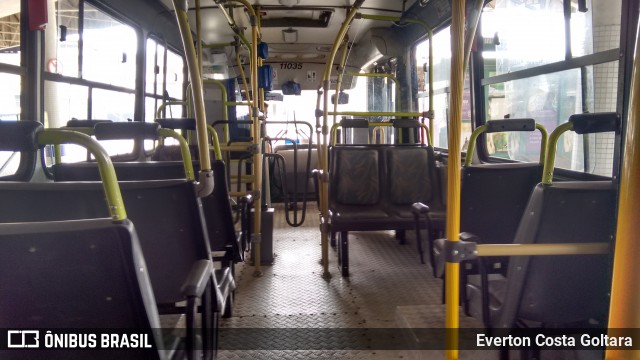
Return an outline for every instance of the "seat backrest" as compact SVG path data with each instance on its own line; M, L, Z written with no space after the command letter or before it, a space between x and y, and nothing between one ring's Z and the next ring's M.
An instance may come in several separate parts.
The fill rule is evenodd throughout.
M384 163L384 157L379 148L360 146L336 146L331 149L331 164L329 189L330 195L330 202L333 202L344 205L367 206L375 205L379 203L381 199L382 184L385 170Z
M225 250L227 246L231 246L234 255L241 257L240 245L237 241L228 189L226 179L226 167L224 161L213 161L212 167L215 185L212 194L201 199L204 214L206 221L211 250L216 251Z
M421 202L430 206L441 206L439 180L437 176L433 148L429 146L394 146L385 148L387 169L387 180L385 185L388 190L388 202L393 205L410 206L416 202Z
M463 167L462 172L460 230L478 236L481 242L500 244L512 243L522 215L532 191L540 181L542 173L542 165L538 163L510 163L508 164L486 164Z
M41 123L33 121L4 121L0 120L0 152L8 151L11 152L20 152L21 159L19 168L12 174L0 177L0 181L29 181L33 175L35 167L35 162L39 146L37 138L39 133L44 129Z
M517 318L545 323L568 324L606 316L608 305L607 294L610 288L609 255L575 255L573 256L529 256L513 257L509 262L504 300L502 307L491 316L498 321L493 321L496 327L512 327ZM568 182L537 186L531 196L515 238L515 243L527 244L611 242L614 235L615 219L615 192L611 182Z
M113 162L118 181L147 180L176 179L182 179L186 177L184 166L182 161L154 161L150 162ZM97 164L92 162L81 162L77 163L68 163L54 164L52 167L54 181L100 181L100 175L98 169Z
M136 229L147 264L157 303L161 304L177 302L181 300L180 288L195 261L210 258L208 239L204 224L201 203L196 197L192 184L186 180L160 180L139 182L121 182L120 187L129 219L136 224ZM88 182L82 183L72 182L62 183L0 183L0 222L43 221L69 220L108 217L101 183Z
M127 220L117 224L108 219L93 219L65 222L0 223L0 328L49 329L59 328L74 329L132 329L149 334L149 343L158 348L163 349L161 334L156 331L160 326L157 310L145 263L133 224ZM93 358L161 358L161 353L152 351L122 351L86 350L81 355ZM55 349L55 357L77 357L77 350ZM29 358L46 358L52 354L36 351L29 354ZM40 342L45 341L42 333Z

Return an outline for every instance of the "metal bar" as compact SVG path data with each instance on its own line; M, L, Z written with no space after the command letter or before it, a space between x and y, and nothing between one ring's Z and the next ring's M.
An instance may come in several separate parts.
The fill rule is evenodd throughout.
M222 47L231 46L235 45L235 42L227 42L229 43L225 43L207 44L203 44L202 47L205 48L218 48Z
M343 80L344 68L349 51L350 47L347 39L345 36L344 40L344 45L343 50L338 67L338 74L336 86L335 91L335 97L333 109L334 112L337 112L339 103L339 93L341 90L342 82ZM337 115L333 115L333 124L335 124L337 119Z
M245 90L246 98L247 102L251 107L252 100L251 96L246 79L246 77L243 66L242 66L239 53L239 47L236 47L236 61L242 79L242 83ZM225 136L225 142L227 142L231 139Z
M613 280L612 285L608 329L640 328L640 319L637 315L640 301L640 271L637 256L640 252L640 243L637 238L640 230L640 187L638 183L640 171L640 115L640 48L636 39L635 59L633 66L631 89L628 111L628 124L626 130L624 149L620 180L618 213L613 269ZM621 359L640 358L640 351L636 349L625 351L608 348L605 355L605 359Z
M66 144L76 144L85 147L95 158L97 162L100 175L102 180L109 212L113 221L124 221L127 217L116 175L111 159L104 148L96 141L87 135L73 131L58 129L46 129L38 134L38 140L39 144L44 145L51 144L55 145Z
M216 160L222 160L222 156L218 135L216 131L211 124L207 124L207 129L212 139L213 144L210 148L210 150L213 150L216 158Z
M619 49L612 49L610 50L604 51L554 63L542 65L532 68L516 71L487 78L481 80L481 85L484 86L541 75L579 68L584 66L595 65L618 60L620 57Z
M336 132L338 128L342 127L341 123L335 123L331 128L330 144L335 146L336 138ZM393 127L395 123L391 122L368 122L368 126L373 128L380 127ZM429 129L426 124L418 123L417 125L425 130L428 135ZM431 144L427 136L427 141L428 145L432 145Z
M191 157L188 144L185 139L185 138L175 131L170 129L160 128L158 131L158 135L164 137L170 137L176 139L179 143L180 150L184 167L186 179L194 182L195 178L194 171Z
M196 32L196 50L197 54L198 66L199 70L202 71L202 40L201 36L202 34L201 17L201 13L200 0L195 0L195 4L196 10L195 8ZM165 65L166 67L166 60ZM166 85L166 80L165 83Z
M466 0L452 0L451 46L451 80L449 136L449 149L447 207L446 238L451 241L459 241L460 225L460 210L461 158L460 146L462 115L462 107L464 80L464 58L465 6ZM446 333L446 360L458 359L458 335L457 331L459 324L459 263L447 262L445 268L447 281L445 287L445 327L448 331Z
M490 256L535 256L558 255L575 255L598 254L607 254L610 250L610 244L606 243L559 243L555 244L478 244L476 248L477 256L485 257Z
M390 117L394 116L399 117L426 117L427 113L415 112L364 112L344 111L339 112L327 112L328 115L337 115L350 116L373 117L381 116L386 117Z
M0 63L0 72L3 73L7 73L17 75L21 75L22 73L22 68L19 66L10 65L8 64Z
M251 45L251 59L250 63L251 69L251 84L253 99L250 114L252 121L253 144L256 145L257 150L254 154L253 171L254 175L262 174L262 155L260 147L261 135L261 131L260 120L258 114L258 101L259 97L258 82L258 63L257 48L259 35L258 26L259 20L251 4L246 0L228 0L242 3L247 10L250 18L252 38ZM254 276L262 276L260 257L261 217L262 201L254 201L254 231L253 235L255 240L253 248L254 252L253 258L254 262ZM261 191L262 185L262 176L256 176L253 185L253 191Z
M480 134L484 133L487 129L487 125L481 125L474 130L470 136L467 150L465 160L464 167L467 167L471 165L476 142L476 141ZM544 165L546 152L548 135L546 128L542 125L536 123L536 127L541 133L541 141L540 158L539 162Z
M464 166L467 167L471 165L472 161L473 154L475 150L475 146L478 136L486 131L487 127L486 125L481 125L474 130L470 136L467 149Z
M132 89L113 85L101 83L89 80L66 76L55 73L47 72L43 73L44 80L50 81L61 82L70 84L74 85L78 85L95 88L125 93L130 94L135 94L135 89Z
M193 40L189 26L186 6L187 1L173 0L173 2L185 53L192 85L195 111L196 127L196 131L198 142L199 157L201 169L200 168L199 182L196 187L196 192L200 197L209 195L213 189L213 180L208 145L206 122L206 116L200 70L197 63L197 55L193 45Z
M228 108L226 103L228 99L227 91L226 86L222 81L215 79L204 79L203 82L205 84L216 84L221 91L221 100L223 104L222 109L222 116L224 121L228 121ZM225 123L225 125L223 128L223 135L225 142L229 142L229 130L228 123Z
M162 117L162 113L167 106L176 105L183 105L183 106L187 105L187 102L185 101L163 101L163 103L159 106L157 111L156 114L156 118L160 118Z
M551 184L553 179L553 173L555 161L555 157L557 149L557 144L560 137L564 132L568 131L573 129L573 125L571 122L567 122L560 125L553 131L549 137L546 158L544 164L543 171L542 184Z
M323 124L321 129L322 135L322 143L320 140L320 135L318 135L318 151L320 164L323 170L324 174L328 174L328 129L330 78L335 58L339 47L346 35L352 21L363 1L356 1L347 14L336 37L329 55L326 62L322 79L323 93ZM328 250L329 246L328 231L327 227L321 227L321 234L322 259L323 271L323 277L327 278L331 276L328 269ZM321 216L326 222L328 219L328 177L322 177L322 181L319 190L320 206ZM340 115L336 111L333 115Z

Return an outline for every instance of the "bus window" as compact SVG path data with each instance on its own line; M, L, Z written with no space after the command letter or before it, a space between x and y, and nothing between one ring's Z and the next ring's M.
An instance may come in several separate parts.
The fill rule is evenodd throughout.
M269 102L269 106L267 124L270 120L275 121L293 122L294 120L307 122L311 124L313 129L315 129L315 113L317 98L317 90L302 90L300 95L283 95L283 101L273 101ZM344 104L338 105L338 111L367 111L367 78L363 77L354 77L355 86L352 89L343 90L350 95L348 104ZM267 127L267 136L274 137L287 128L287 124L274 124ZM292 125L288 125L288 136L302 142L306 140L300 138L296 139L295 131ZM308 137L308 127L304 126L298 126L298 130L303 131ZM333 124L333 116L329 116L329 123ZM329 93L331 95L335 94L335 89L331 89ZM282 93L278 89L271 92L274 93ZM315 132L311 135L316 143ZM330 104L331 112L334 106ZM340 122L340 116L335 120Z
M443 149L448 149L448 136L447 127L449 114L450 65L451 61L450 38L450 27L446 27L433 36L433 73L434 110L435 114L434 123L434 146ZM427 39L416 46L416 59L418 79L418 98L419 108L421 112L429 110L428 75L423 66L429 62L429 40ZM466 71L463 96L461 150L465 152L472 130L471 92L470 92L469 71Z
M164 100L174 100L182 101L184 97L183 91L185 78L184 77L184 58L177 53L159 43L155 38L148 38L146 42L146 79L145 120L146 122L154 121L158 109ZM179 117L183 116L183 105L172 105L166 107L163 117ZM169 98L167 99L164 95L165 90Z
M0 120L18 120L20 116L20 72L19 68L20 64L20 0L3 1L3 5L0 8L0 28L4 29L0 35L0 63L10 65L6 70L0 70L0 106ZM0 167L2 167L2 160L0 157ZM10 73L9 67L13 70Z
M56 48L47 45L47 62L45 68L46 71L72 77L79 77L79 41L80 37L79 30L79 9L77 0L57 0L57 14L56 18L57 24L50 24L47 28L46 32L47 36L55 37ZM58 26L50 29L51 25Z
M18 66L20 65L20 0L5 0L0 8L0 27L3 31L0 35L0 63L8 64Z
M89 4L85 4L83 38L84 43L83 52L83 65L82 74L85 79L113 85L131 88L135 88L136 66L137 33L133 28L118 21Z
M578 11L577 1L572 1L570 9L571 44L565 44L565 31L562 1L552 1L545 5L526 6L517 0L493 1L485 8L481 19L482 37L482 60L484 64L483 89L485 100L486 119L533 118L550 132L575 113L616 111L617 97L618 57L616 49L619 45L621 1L587 3L587 12ZM614 134L609 133L582 135L567 132L560 141L557 151L556 167L611 177L613 162ZM536 161L539 157L540 133L496 133L487 136L487 149L490 156L521 161ZM592 63L581 67L567 65L567 60L593 54L600 55ZM545 26L541 28L539 19L545 15Z

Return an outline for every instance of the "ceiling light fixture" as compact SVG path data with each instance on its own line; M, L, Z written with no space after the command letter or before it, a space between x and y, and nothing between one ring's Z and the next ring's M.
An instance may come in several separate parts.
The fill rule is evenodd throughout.
M300 0L279 0L279 3L284 6L288 7L292 7L299 4Z
M286 29L282 30L283 39L285 43L294 43L298 41L298 31L292 28L288 28L290 29Z

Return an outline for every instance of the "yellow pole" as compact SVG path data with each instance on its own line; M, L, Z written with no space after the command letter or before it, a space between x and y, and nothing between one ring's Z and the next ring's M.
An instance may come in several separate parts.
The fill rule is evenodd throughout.
M253 191L261 192L262 184L262 155L260 147L261 135L261 126L258 114L258 100L259 95L258 86L258 58L257 54L258 34L258 18L255 11L249 2L245 0L229 0L242 3L248 11L250 18L252 34L251 51L251 87L253 98L250 114L252 121L252 128L253 142L256 146L257 151L254 155L253 162L253 173L255 176L255 180L253 184ZM254 262L254 276L262 276L260 254L261 248L260 244L261 232L261 219L262 199L257 199L254 203L254 230L253 234L254 238L254 254L253 258Z
M227 96L227 92L225 84L221 81L216 79L207 79L203 80L203 84L216 84L221 91L222 112L223 120L228 122L228 109ZM225 124L223 130L223 135L225 142L229 142L229 129L228 124Z
M448 189L447 198L447 213L446 238L450 241L459 241L460 223L460 179L461 157L460 146L462 111L462 99L464 75L464 31L465 1L461 0L452 0L451 49L452 56L451 63L451 78L449 139ZM458 359L458 335L457 331L459 323L459 263L446 262L446 287L445 291L446 311L445 325L446 331L446 360Z
M323 171L323 175L321 178L321 185L319 188L320 205L321 215L325 222L328 220L328 149L327 140L329 131L328 126L328 118L330 82L330 78L333 65L338 49L348 30L351 22L357 12L357 10L363 2L357 0L351 8L340 28L329 55L326 63L322 81L324 100L323 105L324 115L323 113L322 138L322 142L318 141L318 153L322 154L319 158ZM328 268L328 251L329 245L327 228L323 226L321 236L323 275L325 278L330 276Z
M201 25L200 2L200 0L195 0L196 12L195 11L196 19L196 36L197 48L196 46L198 65L199 71L202 72L202 42L201 38L202 32Z
M203 192L199 190L199 195L209 195L205 192L211 193L213 181L208 146L208 136L206 126L206 116L204 104L203 90L200 71L197 61L197 54L194 48L187 14L186 3L179 0L173 0L179 27L181 33L191 81L193 92L196 122L196 130L199 147L199 156L201 168L200 173L200 182L205 181L211 185L211 189L208 189Z
M348 41L345 36L343 51L340 59L340 63L338 69L338 74L336 86L335 91L335 98L333 110L335 112L337 112L339 103L339 94L341 89L344 71L344 68L349 50ZM337 120L337 115L333 115L333 124L335 124Z
M613 276L608 329L640 328L640 313L637 308L640 303L640 263L637 259L637 254L640 254L640 243L637 236L640 231L640 187L638 183L640 171L640 49L637 39L635 59L633 69L628 121L620 182L619 202L615 251L614 255ZM640 359L640 350L626 350L606 349L605 359Z

